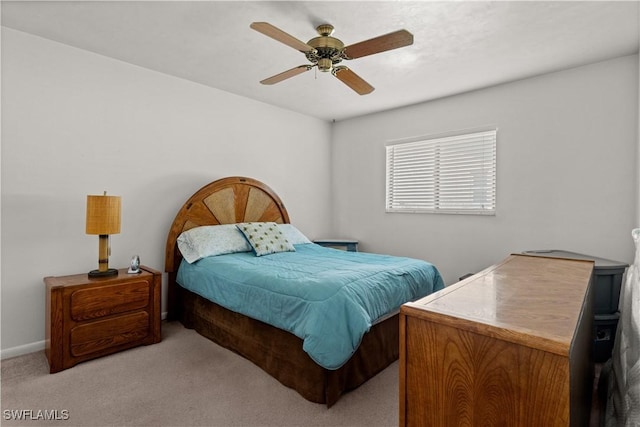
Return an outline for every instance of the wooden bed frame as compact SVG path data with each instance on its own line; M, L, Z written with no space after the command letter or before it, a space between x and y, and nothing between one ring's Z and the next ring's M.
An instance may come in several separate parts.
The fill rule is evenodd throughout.
M200 334L248 359L286 386L294 389L308 400L330 406L337 402L342 394L359 386L399 358L399 330L397 314L374 325L364 337L359 348L344 366L336 370L328 370L316 364L302 349L303 341L293 334L224 308L183 288L176 283L176 276L182 257L177 246L177 237L184 231L197 226L236 223L254 221L270 221L278 223L289 223L289 216L282 201L268 186L254 179L243 177L228 177L213 182L198 190L181 208L171 226L167 240L165 258L165 270L168 274L168 320L181 320L185 327L194 329Z

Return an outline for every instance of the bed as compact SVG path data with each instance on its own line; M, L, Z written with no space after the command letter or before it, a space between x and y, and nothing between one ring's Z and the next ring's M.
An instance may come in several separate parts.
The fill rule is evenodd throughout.
M428 263L408 258L340 251L313 244L303 236L284 234L287 248L262 255L245 229L249 249L198 257L185 248L185 236L208 229L219 232L231 227L238 234L236 225L253 226L274 225L277 233L285 229L300 233L290 223L286 208L276 193L262 182L246 177L228 177L210 183L193 194L179 210L168 233L165 257L165 269L168 274L168 320L176 320L218 344L248 359L283 384L295 390L307 400L332 406L346 392L356 388L397 360L399 353L398 307L403 303L441 289L444 285L436 268ZM394 280L409 280L412 285L393 284L402 295L384 293L379 302L368 304L361 292L377 280L380 273ZM333 327L312 311L316 308L328 318L347 316ZM280 312L295 316L292 324L279 323ZM311 295L309 306L297 304L300 294ZM284 302L273 298L284 293L283 288L271 286L282 286L296 295L285 295ZM317 330L305 330L306 324L318 326ZM338 300L338 294L347 294L346 301ZM354 278L351 269L361 265ZM386 264L397 261L405 266Z

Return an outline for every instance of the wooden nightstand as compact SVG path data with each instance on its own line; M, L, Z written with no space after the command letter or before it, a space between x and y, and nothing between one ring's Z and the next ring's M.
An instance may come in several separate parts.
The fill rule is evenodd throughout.
M358 240L342 239L317 239L313 241L313 242L319 245L332 248L349 251L358 252Z
M87 273L68 276L43 278L46 288L46 335L45 350L50 366L50 372L54 373L72 367L78 363L140 345L146 345L161 342L161 272L142 266L140 274L128 274L126 269L120 269L117 276L102 278L89 278Z

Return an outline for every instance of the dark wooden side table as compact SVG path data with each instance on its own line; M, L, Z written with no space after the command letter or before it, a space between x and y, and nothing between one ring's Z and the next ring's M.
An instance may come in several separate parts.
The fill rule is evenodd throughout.
M89 278L87 273L65 276L44 278L46 289L46 300L45 351L50 367L50 374L72 367L78 363L141 345L146 345L161 342L161 272L141 265L141 274L128 274L126 269L120 269L117 276L102 278Z
M343 250L357 252L358 250L358 240L344 239L336 238L338 239L333 239L327 238L329 239L315 239L313 242L322 246Z

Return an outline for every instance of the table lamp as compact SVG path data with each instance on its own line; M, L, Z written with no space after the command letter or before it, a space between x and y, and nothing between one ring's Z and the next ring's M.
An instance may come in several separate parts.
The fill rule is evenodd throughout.
M103 195L87 195L86 222L86 234L99 235L99 258L98 260L99 268L88 273L89 277L101 277L114 276L118 274L117 269L110 269L108 265L108 259L110 254L109 235L114 234L119 234L121 226L121 200L120 196L107 196L106 190Z

